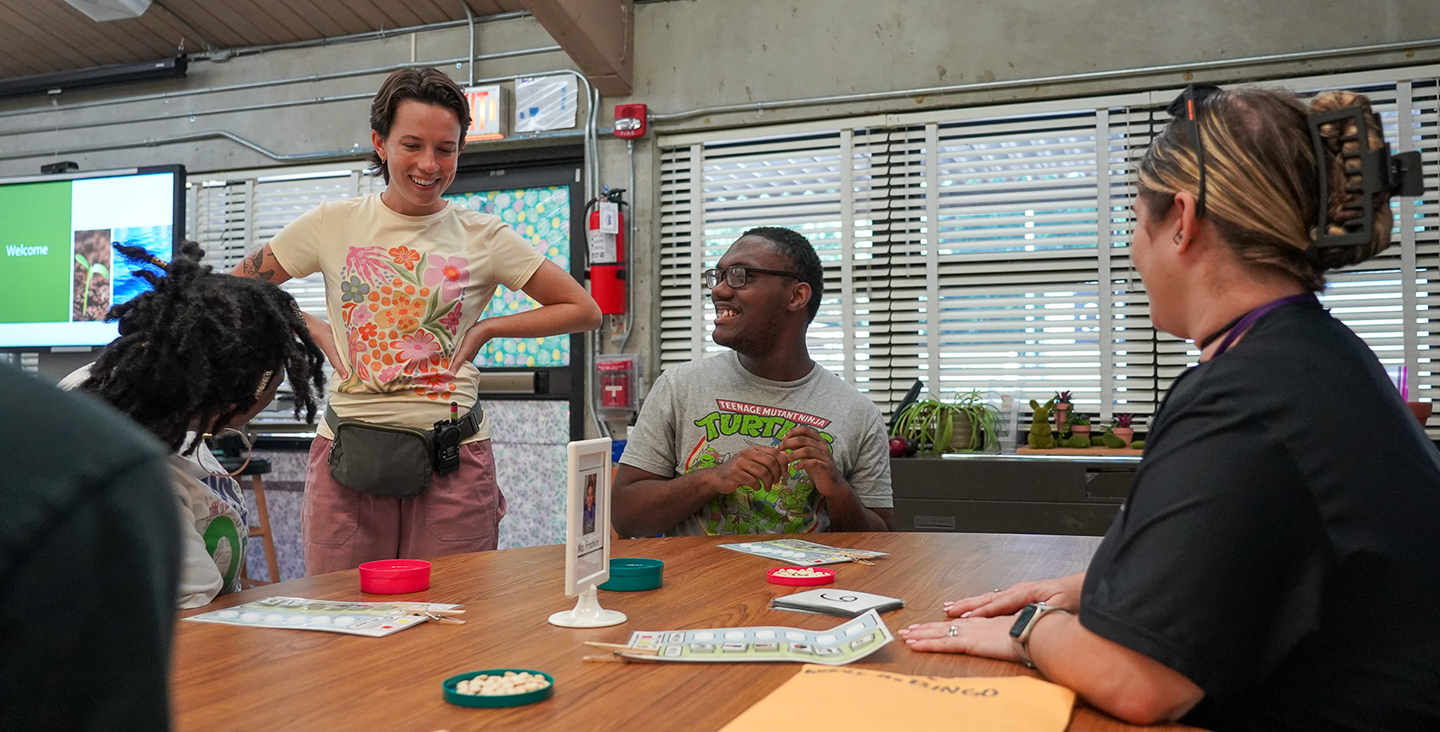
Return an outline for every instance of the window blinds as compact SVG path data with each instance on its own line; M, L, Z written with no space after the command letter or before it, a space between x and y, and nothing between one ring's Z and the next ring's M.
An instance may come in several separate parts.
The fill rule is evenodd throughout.
M699 279L742 231L755 226L788 226L811 238L826 268L826 296L807 337L814 358L864 391L888 414L916 378L944 399L971 390L1043 400L1059 389L1071 389L1082 412L1151 414L1176 376L1199 357L1193 345L1158 331L1150 323L1148 297L1129 257L1136 164L1167 119L1164 109L1175 91L1162 92L867 118L661 138L660 192L660 369L719 351L710 339L714 314ZM1410 366L1413 398L1429 398L1437 382L1429 360L1431 281L1440 262L1440 228L1437 67L1429 67L1276 82L1300 93L1346 87L1371 95L1395 150L1421 149L1427 176L1427 193L1416 201L1396 201L1395 245L1371 261L1335 274L1322 300L1375 350L1387 367Z
M205 262L220 272L228 272L252 252L270 241L284 226L324 201L353 197L383 190L383 180L364 173L359 162L353 164L192 175L188 182L187 235L199 243L206 252ZM288 280L280 286L294 297L304 312L328 321L322 274ZM253 425L272 430L308 429L294 419L291 387L286 381L273 404L255 418ZM325 369L327 380L333 376L327 364Z
M206 262L220 271L229 271L247 255L265 244L287 224L325 201L353 197L383 190L383 180L365 173L356 165L251 171L226 175L218 180L215 176L195 175L189 179L189 235L206 250ZM281 287L294 296L304 312L327 320L323 278L318 274L285 282Z

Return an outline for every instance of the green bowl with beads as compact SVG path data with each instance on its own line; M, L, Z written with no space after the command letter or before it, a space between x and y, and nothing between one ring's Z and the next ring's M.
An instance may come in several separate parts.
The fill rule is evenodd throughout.
M489 669L464 673L449 677L442 682L442 691L444 700L449 703L460 706L476 708L496 708L520 706L538 702L550 698L553 694L555 683L552 676L543 672L526 669ZM494 696L473 695L460 693L457 688L459 683L480 675L503 676L506 672L525 673L541 677L549 683L544 688L527 692Z

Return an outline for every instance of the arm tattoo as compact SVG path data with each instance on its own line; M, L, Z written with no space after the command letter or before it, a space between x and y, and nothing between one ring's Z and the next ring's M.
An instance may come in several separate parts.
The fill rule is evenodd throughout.
M277 270L271 269L265 270L261 269L264 262L264 254L265 248L262 246L254 251L251 255L247 256L242 265L242 274L247 277L262 279L268 281L272 281Z

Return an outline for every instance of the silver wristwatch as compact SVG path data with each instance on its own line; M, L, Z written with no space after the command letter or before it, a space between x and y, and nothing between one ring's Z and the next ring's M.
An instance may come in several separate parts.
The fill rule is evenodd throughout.
M1015 622L1009 632L1013 646L1021 661L1027 666L1031 668L1035 667L1027 645L1034 627L1043 616L1051 612L1067 612L1066 610L1040 602L1028 604L1020 611Z

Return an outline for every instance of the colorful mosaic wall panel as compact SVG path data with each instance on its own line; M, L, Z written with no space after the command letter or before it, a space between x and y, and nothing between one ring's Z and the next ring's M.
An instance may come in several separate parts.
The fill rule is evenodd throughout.
M570 266L570 200L568 187L546 187L464 193L446 197L473 210L498 216L568 273ZM481 368L506 367L528 367L535 368L568 366L570 362L570 336L563 335L530 339L499 339L484 346L474 361ZM539 305L525 294L500 287L481 317L491 317L523 312Z

